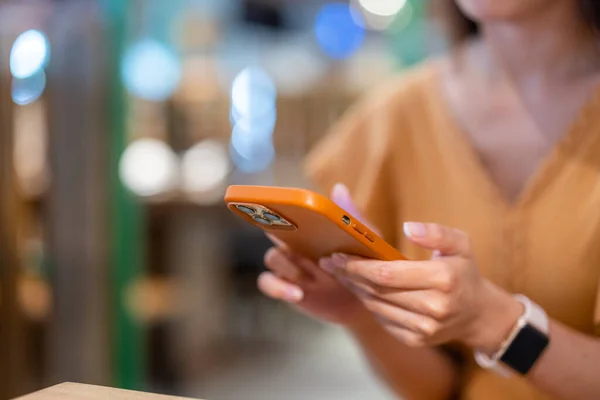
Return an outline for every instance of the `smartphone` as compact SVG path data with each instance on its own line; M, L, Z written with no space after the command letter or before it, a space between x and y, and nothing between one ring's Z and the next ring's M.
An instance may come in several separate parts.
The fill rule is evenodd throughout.
M225 202L230 210L248 222L286 243L290 248L302 255L315 261L323 257L327 257L334 253L342 253L360 256L367 258L389 261L405 259L403 255L377 235L365 225L327 198L311 191L295 188L233 185L229 187L225 196Z

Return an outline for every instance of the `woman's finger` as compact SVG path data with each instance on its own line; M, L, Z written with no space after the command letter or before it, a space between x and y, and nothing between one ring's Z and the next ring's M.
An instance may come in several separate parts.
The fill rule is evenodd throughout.
M449 298L443 293L433 290L422 290L406 291L377 286L366 281L354 278L348 280L352 286L355 293L362 294L361 297L368 296L385 301L397 307L430 317L439 321L451 317L450 302Z
M436 334L439 326L438 322L428 316L420 314L397 307L379 299L370 297L361 299L366 308L379 317L391 322L399 326L424 335L430 337Z
M425 345L425 338L420 334L412 331L408 329L391 324L387 324L383 327L401 342L410 347L421 347Z
M353 292L357 297L363 294L353 283L352 281L348 279L345 275L341 274L339 270L336 269L332 262L330 257L326 257L319 260L319 266L321 270L326 272L321 272L326 274L328 278L336 281L347 289L351 292Z
M291 303L298 303L303 300L304 294L303 290L298 286L279 278L270 272L262 272L258 279L258 287L263 293L269 297L282 300Z
M286 243L272 234L268 233L266 233L267 238L277 247L281 249L284 249L289 250L289 248Z
M465 257L471 257L471 247L468 235L462 231L437 224L428 224L416 222L408 222L404 224L405 236L414 243L424 248L437 251L441 254L446 256L455 255Z
M308 276L315 277L319 277L325 274L319 267L317 263L293 251L289 251L286 255L292 263L300 267L301 271L305 272Z
M276 237L271 234L267 234L267 236L273 243L291 263L297 265L295 266L300 267L299 271L301 272L301 278L306 275L311 276L318 276L323 273L318 267L316 263L304 257L297 253L292 249L284 242L280 239Z
M404 292L400 289L387 287L378 285L367 280L361 277L353 275L341 273L338 270L337 275L340 279L343 278L353 286L353 288L358 290L363 293L367 295L384 299L388 299L388 296L392 296L401 292Z
M342 254L334 254L332 258L335 265L343 271L348 274L357 276L380 286L406 290L436 289L445 290L452 284L451 280L454 276L449 273L445 260L413 261L381 261L368 259Z
M267 268L277 276L293 282L299 282L301 279L303 274L301 269L292 262L284 251L278 248L274 247L265 252L264 261Z
M331 275L336 275L337 270L335 265L332 260L331 257L324 257L319 260L318 264L321 269L325 271Z

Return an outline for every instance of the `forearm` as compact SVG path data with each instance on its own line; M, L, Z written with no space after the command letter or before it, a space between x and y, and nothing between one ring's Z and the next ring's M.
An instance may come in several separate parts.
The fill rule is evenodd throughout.
M577 332L557 322L552 321L550 329L551 342L528 377L530 381L541 389L559 398L584 400L600 398L600 340Z
M600 339L578 332L556 321L550 321L550 343L527 376L530 382L542 390L558 398L583 400L600 398ZM483 346L474 346L486 349L489 354L493 354L500 346L506 335L523 311L518 302L513 297L499 289L495 289L487 291L496 295L487 298L486 309L490 310L489 318L483 322L480 332ZM516 311L510 311L516 307Z
M458 383L457 370L451 359L437 349L427 347L415 348L404 345L391 335L377 323L373 321L358 328L350 329L351 333L360 344L374 370L381 376L396 393L410 400L426 399L431 400L444 400L450 398Z

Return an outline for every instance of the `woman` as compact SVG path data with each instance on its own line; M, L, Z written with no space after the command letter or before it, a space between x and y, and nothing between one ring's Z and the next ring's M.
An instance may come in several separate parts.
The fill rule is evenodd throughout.
M351 213L359 211L410 259L427 261L376 262L338 254L315 265L279 244L265 255L269 271L259 278L259 288L269 296L293 303L302 312L345 326L363 348L373 366L397 393L410 399L448 399L455 395L464 399L599 399L600 391L600 340L594 336L600 277L600 170L600 2L593 0L455 0L439 0L442 5L454 7L459 43L448 57L429 62L376 92L354 108L310 156L307 169L317 184L333 189L333 198ZM500 376L509 370L511 377Z

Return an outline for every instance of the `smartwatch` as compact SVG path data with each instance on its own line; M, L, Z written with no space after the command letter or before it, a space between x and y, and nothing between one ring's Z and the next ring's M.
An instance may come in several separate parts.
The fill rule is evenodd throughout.
M549 324L548 317L542 308L523 295L514 295L515 299L519 301L524 306L525 310L523 314L519 319L509 335L500 348L500 350L490 357L482 352L475 351L474 356L477 363L481 368L492 370L502 376L509 377L515 372L522 375L526 375L530 371L549 344Z

